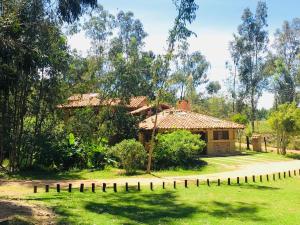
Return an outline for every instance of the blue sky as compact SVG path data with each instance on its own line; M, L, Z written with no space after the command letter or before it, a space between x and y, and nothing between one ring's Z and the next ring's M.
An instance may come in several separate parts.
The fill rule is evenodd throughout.
M232 34L236 31L237 27L240 23L243 10L247 7L254 11L258 0L197 0L199 7L196 20L190 27L198 36L190 39L191 51L199 50L204 54L211 65L209 76L210 80L217 80L222 83L228 76L228 72L225 67L225 62L230 59L228 48L228 43L232 38ZM136 18L140 19L148 36L145 41L145 49L152 50L157 53L163 53L169 29L171 28L176 12L171 0L101 0L99 1L110 13L115 13L120 10L133 12ZM268 12L268 19L270 40L272 41L275 30L281 27L284 20L291 20L296 17L300 17L300 0L267 0ZM85 53L89 47L89 41L81 33L68 39L72 48L75 48ZM270 108L273 103L273 98L271 93L264 93L259 102L259 108L263 107Z

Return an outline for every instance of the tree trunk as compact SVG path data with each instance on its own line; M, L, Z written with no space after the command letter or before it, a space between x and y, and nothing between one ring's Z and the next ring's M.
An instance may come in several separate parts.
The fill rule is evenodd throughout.
M150 146L148 156L147 173L150 173L151 172L152 158L155 142L155 137L157 125L158 113L159 101L159 97L156 102L155 110L156 110L155 114L155 118L152 132L151 137Z

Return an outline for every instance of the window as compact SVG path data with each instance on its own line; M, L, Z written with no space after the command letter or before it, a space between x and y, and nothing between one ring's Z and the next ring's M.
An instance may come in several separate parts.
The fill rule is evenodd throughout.
M213 139L216 140L228 140L229 138L229 132L227 131L214 131L213 134Z

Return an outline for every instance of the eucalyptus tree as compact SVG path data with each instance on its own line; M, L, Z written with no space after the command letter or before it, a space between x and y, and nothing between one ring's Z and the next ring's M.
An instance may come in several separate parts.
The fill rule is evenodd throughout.
M172 73L171 80L172 84L179 88L180 92L180 99L186 97L196 90L197 87L208 82L207 73L208 67L209 69L209 64L204 56L198 51L189 53L189 44L185 41L180 44L178 52L174 57L176 69L173 75Z
M217 81L211 81L211 83L210 81L206 87L206 91L207 89L208 94L212 95L218 93L220 91L221 87L220 83Z
M255 131L254 122L256 118L257 103L259 98L261 95L263 90L266 86L266 77L263 70L268 41L268 32L266 31L267 23L267 7L265 2L259 1L254 15L249 8L245 9L242 16L242 22L238 28L238 32L235 36L233 45L236 46L232 50L234 55L239 55L239 63L238 67L239 73L238 75L242 90L245 95L245 99L250 105L250 116L252 131L253 133Z
M267 65L268 71L271 76L271 88L275 96L275 101L277 104L290 103L294 101L300 101L297 98L297 90L299 93L299 89L300 59L299 55L300 53L300 18L296 18L291 21L292 22L284 21L281 29L278 29L275 34L275 39L273 45L275 52L270 54Z
M153 151L155 143L154 141L157 130L157 117L158 112L157 110L164 92L170 73L170 63L174 56L174 52L176 44L186 40L193 35L196 34L187 27L187 26L193 22L196 18L196 13L198 6L194 0L174 0L173 2L175 5L177 13L174 23L173 27L169 30L169 36L167 42L168 47L165 55L159 56L153 65L153 83L155 98L155 107L156 109L154 123L151 138L149 151L148 155L147 172L150 173L151 169Z

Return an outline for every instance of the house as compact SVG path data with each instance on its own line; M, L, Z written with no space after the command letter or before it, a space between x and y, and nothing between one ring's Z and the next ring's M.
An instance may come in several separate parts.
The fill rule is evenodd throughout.
M103 99L99 93L89 93L85 94L76 94L71 96L67 99L67 103L58 105L57 108L64 110L65 114L65 119L67 120L71 116L74 109L90 107L94 108L95 112L98 112L99 108L104 107L124 107L132 115L137 116L141 116L144 118L151 116L154 112L154 105L150 104L148 97L144 96L140 96L132 97L126 102L122 102L120 98L115 98ZM167 109L172 108L168 105L163 103L159 105L158 112Z
M245 128L244 126L233 122L224 120L194 112L190 111L190 106L187 100L181 100L176 109L168 109L161 112L157 114L156 133L162 133L169 132L180 129L188 130L195 134L199 134L200 138L204 140L207 144L206 148L204 151L205 154L214 155L218 155L227 154L235 152L235 143L238 131ZM140 122L139 125L140 132L139 133L139 139L146 147L149 146L149 143L154 126L155 120L155 115L153 115Z
M238 131L244 129L243 125L194 112L191 111L191 107L188 101L184 100L179 101L176 109L166 104L160 104L158 110L156 132L160 133L169 132L179 129L183 129L188 130L195 134L199 134L199 138L203 139L207 144L204 153L211 155L219 155L235 152L235 143ZM99 93L91 93L87 94L77 94L69 97L67 103L59 105L56 107L65 111L66 120L72 114L72 110L78 108L90 107L94 108L96 113L101 107L109 106L114 107L121 106L126 108L131 115L140 117L145 119L139 123L139 140L148 148L151 137L152 131L154 127L155 118L154 111L155 107L151 104L146 96L139 96L130 98L128 102L124 103L119 98L114 98L101 100Z

